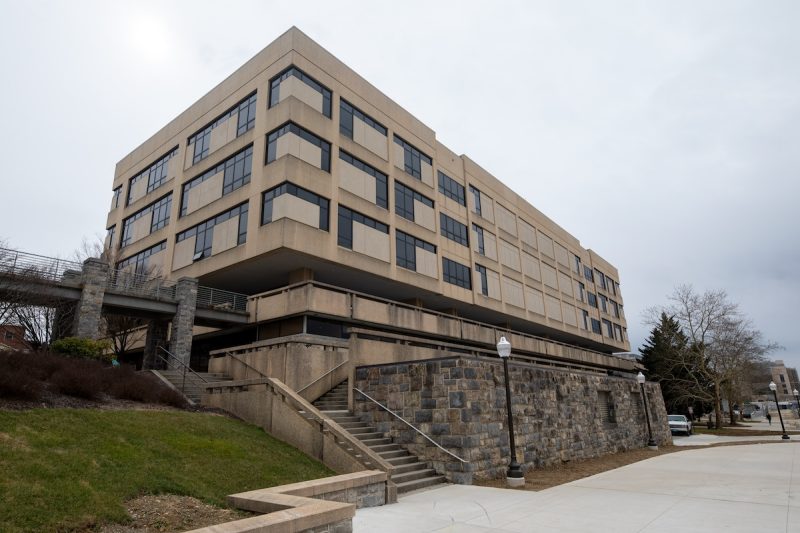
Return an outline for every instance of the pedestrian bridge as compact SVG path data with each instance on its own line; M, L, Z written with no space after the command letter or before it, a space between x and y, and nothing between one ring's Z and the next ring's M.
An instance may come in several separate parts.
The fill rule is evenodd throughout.
M36 305L62 309L73 305L75 312L70 334L81 337L96 338L100 335L100 316L105 313L149 319L148 337L152 330L165 333L165 322L172 321L171 350L188 363L193 325L223 327L249 324L248 295L198 285L195 278L181 278L176 281L138 274L127 269L113 269L104 260L92 258L82 263L4 248L0 248L0 301L21 305ZM157 339L156 344L163 343Z

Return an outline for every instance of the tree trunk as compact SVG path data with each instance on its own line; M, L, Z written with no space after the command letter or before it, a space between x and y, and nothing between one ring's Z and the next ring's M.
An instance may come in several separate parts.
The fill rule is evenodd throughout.
M721 429L723 425L723 420L721 399L720 388L719 383L714 383L715 418L716 429Z

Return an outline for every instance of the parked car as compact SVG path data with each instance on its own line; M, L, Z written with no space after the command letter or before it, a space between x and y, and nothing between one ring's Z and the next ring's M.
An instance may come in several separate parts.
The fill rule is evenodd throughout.
M687 417L683 415L668 415L668 421L670 429L673 434L678 433L683 433L688 436L692 434L693 430L693 426L691 421L687 419Z

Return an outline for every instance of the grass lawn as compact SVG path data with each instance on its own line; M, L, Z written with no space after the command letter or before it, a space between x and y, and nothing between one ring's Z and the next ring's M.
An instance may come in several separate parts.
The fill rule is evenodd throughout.
M193 496L212 504L223 506L225 496L232 493L333 475L332 471L289 446L267 435L259 428L221 416L183 411L64 409L37 409L25 411L0 411L0 531L7 533L29 531L67 531L109 522L124 522L128 519L122 502L139 495L165 493Z

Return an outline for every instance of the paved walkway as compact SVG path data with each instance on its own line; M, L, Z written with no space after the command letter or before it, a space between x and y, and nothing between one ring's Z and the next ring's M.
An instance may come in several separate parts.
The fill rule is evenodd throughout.
M734 446L685 451L664 455L539 492L456 485L410 494L394 505L358 510L353 522L353 532L459 532L470 533L503 532L602 532L625 533L719 532L732 533L777 532L800 532L800 441L787 443Z

